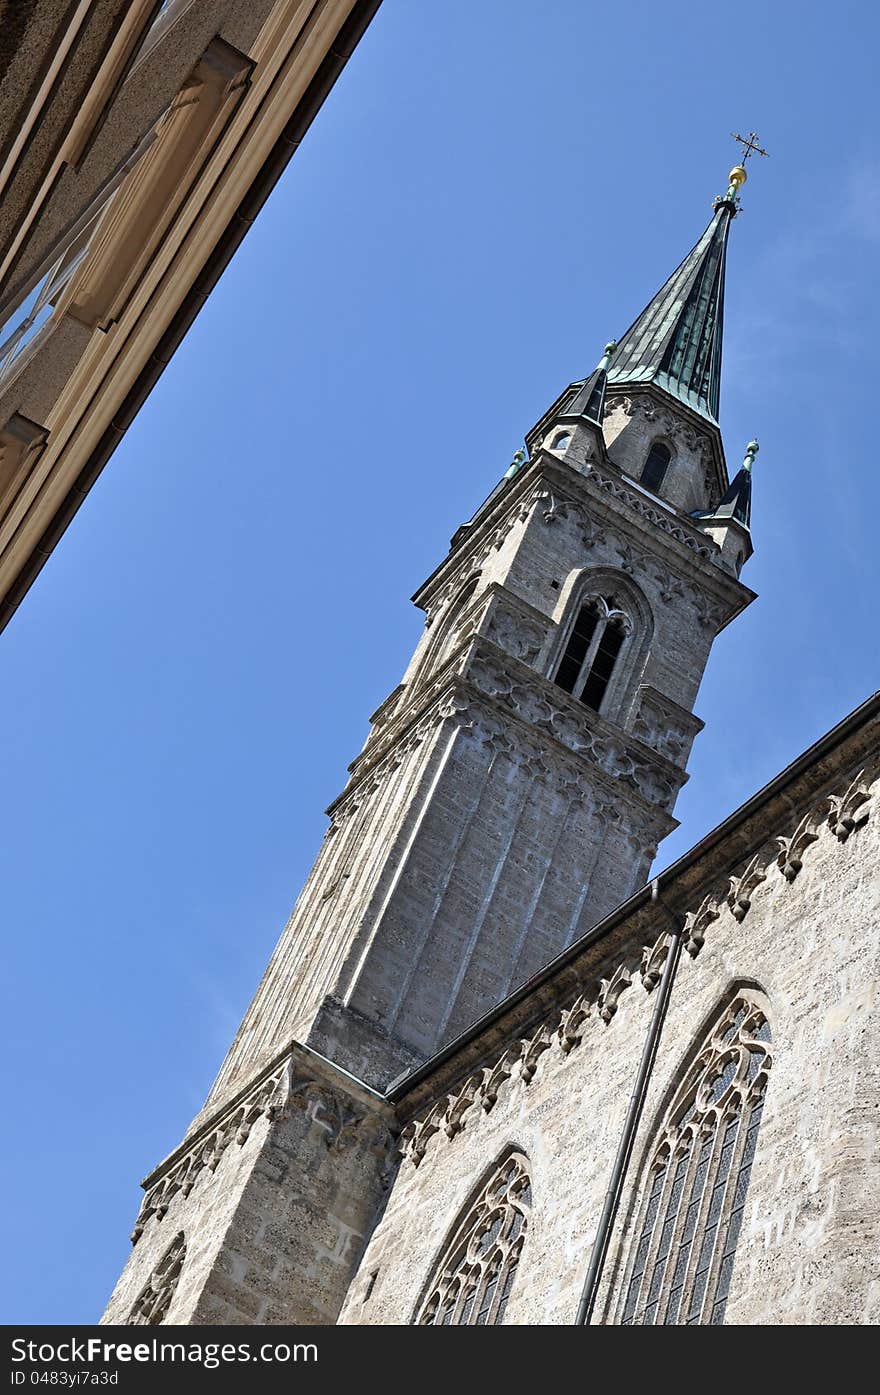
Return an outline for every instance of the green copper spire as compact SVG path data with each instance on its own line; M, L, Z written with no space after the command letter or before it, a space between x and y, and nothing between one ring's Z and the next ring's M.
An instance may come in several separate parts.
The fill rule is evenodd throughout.
M611 385L655 383L713 422L717 421L720 390L726 253L730 224L738 210L738 193L747 176L743 164L731 170L726 195L715 199L713 218L701 238L620 340L608 378Z

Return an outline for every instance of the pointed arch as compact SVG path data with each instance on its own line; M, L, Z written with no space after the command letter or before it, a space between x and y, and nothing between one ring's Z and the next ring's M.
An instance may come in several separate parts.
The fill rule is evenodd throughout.
M470 574L449 600L437 620L435 631L428 642L412 680L413 686L436 671L450 652L457 639L463 614L474 597L481 579L481 572L477 571Z
M625 571L610 567L599 567L574 573L563 590L558 618L558 637L551 656L549 676L559 686L608 719L616 722L625 720L645 664L654 629L653 614L646 595Z
M519 1263L531 1209L531 1177L527 1156L513 1147L504 1152L461 1208L416 1310L413 1322L418 1325L497 1325L502 1323Z
M186 1245L184 1231L176 1235L144 1285L132 1309L129 1319L129 1325L158 1325L164 1322L172 1302L186 1255Z
M758 989L742 984L729 994L703 1031L663 1109L643 1167L625 1277L617 1303L617 1321L623 1325L717 1325L723 1322L772 1058L766 999Z

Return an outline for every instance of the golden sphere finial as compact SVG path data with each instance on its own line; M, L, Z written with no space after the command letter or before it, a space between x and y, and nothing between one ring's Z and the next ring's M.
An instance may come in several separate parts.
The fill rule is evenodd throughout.
M746 182L747 176L747 172L743 164L734 167L729 174L729 182L738 189Z

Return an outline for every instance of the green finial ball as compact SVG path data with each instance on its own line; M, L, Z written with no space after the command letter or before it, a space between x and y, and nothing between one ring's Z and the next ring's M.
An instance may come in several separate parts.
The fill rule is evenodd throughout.
M617 341L612 340L605 344L604 354L608 355L612 355L615 351L617 347Z
M759 445L757 440L753 438L748 444L746 448L745 457L743 464L746 469L750 469L759 450Z

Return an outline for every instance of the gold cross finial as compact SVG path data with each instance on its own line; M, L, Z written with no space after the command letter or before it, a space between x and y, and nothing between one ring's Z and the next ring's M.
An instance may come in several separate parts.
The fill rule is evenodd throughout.
M729 178L730 182L725 200L718 201L732 203L735 213L738 207L738 197L739 191L747 178L746 162L750 156L756 153L761 156L767 157L769 153L758 144L759 140L758 134L752 130L746 139L738 134L732 133L732 138L743 146L742 162L736 166L730 171Z
M738 134L732 133L732 138L744 147L744 152L742 157L743 163L752 155L756 153L761 156L768 157L768 152L762 148L758 143L760 138L756 132L751 131L746 139Z

